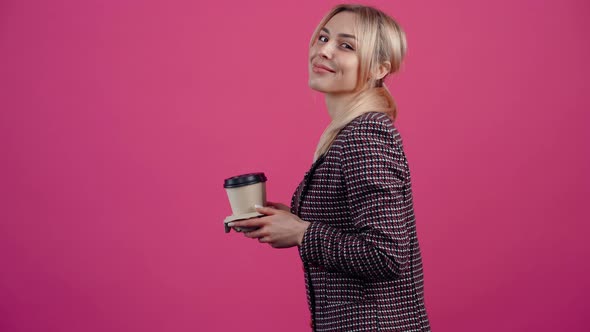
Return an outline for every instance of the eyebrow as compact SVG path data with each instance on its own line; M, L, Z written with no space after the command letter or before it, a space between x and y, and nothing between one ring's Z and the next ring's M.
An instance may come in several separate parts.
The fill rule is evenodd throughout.
M348 38L356 40L355 36L350 34L341 33L337 35L340 37ZM326 33L330 34L330 32L327 28L323 27L321 30L326 32Z

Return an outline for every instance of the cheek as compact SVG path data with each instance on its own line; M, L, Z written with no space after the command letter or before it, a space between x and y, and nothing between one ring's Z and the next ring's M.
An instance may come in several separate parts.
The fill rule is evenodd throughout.
M356 79L356 78L358 75L358 64L356 63L350 63L346 68L346 76L351 79Z
M316 51L315 43L314 46L312 46L309 50L308 55L310 59L316 55L317 53L317 49Z

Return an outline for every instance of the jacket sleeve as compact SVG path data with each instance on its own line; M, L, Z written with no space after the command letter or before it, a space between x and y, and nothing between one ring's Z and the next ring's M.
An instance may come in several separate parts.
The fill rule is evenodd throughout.
M347 202L352 220L355 227L355 232L346 232L321 222L311 223L305 233L299 252L303 262L315 266L320 266L327 270L342 272L368 281L390 280L395 279L408 268L410 256L409 230L405 220L412 220L408 214L413 212L411 200L407 200L405 189L406 180L409 176L407 161L400 145L394 141L392 130L387 122L375 121L362 121L347 134L341 152L341 168L346 190Z

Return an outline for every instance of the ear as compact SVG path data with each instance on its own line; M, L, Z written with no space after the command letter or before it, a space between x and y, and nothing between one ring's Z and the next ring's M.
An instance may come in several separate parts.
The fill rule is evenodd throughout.
M381 63L377 69L375 74L375 78L376 80L380 80L384 78L390 72L391 68L391 63L388 61L384 61L386 62Z

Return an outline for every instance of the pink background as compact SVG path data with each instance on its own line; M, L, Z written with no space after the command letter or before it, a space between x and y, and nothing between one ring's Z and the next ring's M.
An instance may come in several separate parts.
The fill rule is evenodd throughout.
M307 88L307 44L314 27L336 1L92 1L2 1L0 5L0 331L306 331L309 320L301 263L296 248L277 250L234 233L224 234L221 220L231 212L222 184L225 177L260 170L268 175L269 200L286 202L310 165L315 144L329 119L320 96ZM587 331L590 320L586 310L590 288L589 255L590 139L589 122L590 28L588 1L413 1L369 1L397 18L408 34L409 52L404 69L389 85L401 111L397 125L403 136L413 178L418 232L424 259L426 304L434 331Z

